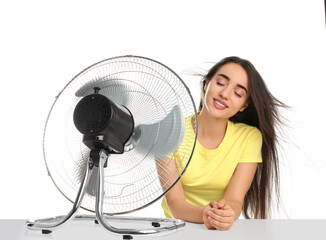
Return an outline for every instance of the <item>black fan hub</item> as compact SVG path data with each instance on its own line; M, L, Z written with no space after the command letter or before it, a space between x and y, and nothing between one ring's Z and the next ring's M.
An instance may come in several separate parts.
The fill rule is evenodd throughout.
M125 144L129 139L133 131L134 123L132 115L126 107L116 104L101 94L95 93L85 97L79 101L75 108L73 118L75 126L83 135L83 143L91 149L105 149L111 153L123 153Z
M74 122L77 129L83 134L97 134L104 130L109 122L111 117L111 112L112 114L111 108L112 102L104 96L99 94L93 94L83 98L77 105L75 109L74 116Z

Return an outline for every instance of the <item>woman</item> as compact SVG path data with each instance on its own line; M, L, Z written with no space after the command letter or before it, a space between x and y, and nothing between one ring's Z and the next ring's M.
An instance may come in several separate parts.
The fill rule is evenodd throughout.
M187 170L180 180L165 196L162 205L166 216L182 219L189 222L204 223L208 229L228 230L243 211L245 218L268 218L270 206L273 185L275 188L276 200L279 200L279 176L278 159L276 146L277 140L275 130L276 124L281 122L278 113L278 107L286 107L283 103L277 100L268 90L262 78L253 65L247 60L236 57L228 57L215 64L203 78L202 91L202 96L199 108L198 121L198 133L196 147L191 161Z

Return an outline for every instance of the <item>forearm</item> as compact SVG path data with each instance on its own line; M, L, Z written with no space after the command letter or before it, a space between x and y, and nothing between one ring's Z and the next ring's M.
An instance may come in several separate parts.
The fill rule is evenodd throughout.
M225 199L226 201L231 207L234 211L235 215L234 216L234 220L238 219L241 213L243 204L242 203L242 202L235 200L229 199Z
M174 199L167 203L172 214L175 218L183 220L188 222L199 223L203 223L203 212L204 208L203 207L199 207L189 203L183 199Z

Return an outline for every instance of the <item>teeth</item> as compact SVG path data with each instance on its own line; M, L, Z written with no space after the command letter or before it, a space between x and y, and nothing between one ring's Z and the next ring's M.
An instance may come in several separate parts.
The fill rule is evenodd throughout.
M215 100L214 99L215 103L217 103L219 106L224 107L226 108L226 106Z

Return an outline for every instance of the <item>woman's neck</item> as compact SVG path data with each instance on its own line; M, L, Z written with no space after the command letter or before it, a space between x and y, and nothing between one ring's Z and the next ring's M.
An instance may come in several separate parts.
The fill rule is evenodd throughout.
M220 119L212 117L207 111L208 110L203 109L198 116L198 139L201 144L205 147L209 149L217 148L222 141L225 135L227 127L228 119Z

